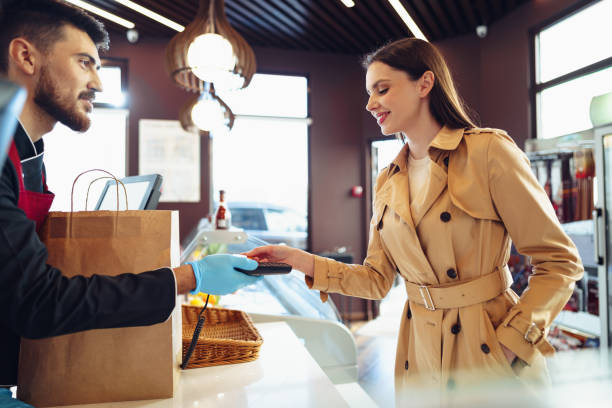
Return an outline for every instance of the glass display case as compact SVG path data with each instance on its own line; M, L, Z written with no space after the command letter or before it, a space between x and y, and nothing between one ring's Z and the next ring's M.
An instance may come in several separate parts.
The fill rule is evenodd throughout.
M601 328L601 343L604 348L612 346L612 334L610 318L612 314L612 307L610 286L612 277L612 150L612 125L595 128L595 155L596 171L599 176L597 182L597 194L598 198L593 215L595 230L595 258L598 265L598 284L599 316Z
M331 299L324 303L320 299L318 291L311 290L305 285L303 273L295 270L286 275L267 276L256 284L245 288L233 294L222 296L219 305L224 307L243 310L252 313L260 313L278 315L289 315L340 322L340 318L336 307ZM203 218L184 241L182 246L181 263L198 259L209 254L220 253L230 253L237 254L245 252L262 245L267 245L267 242L248 235L243 231L238 229L222 230L213 230L207 218Z
M556 318L548 338L557 350L590 347L597 347L603 339L600 321L600 294L601 287L598 269L598 259L595 253L595 224L592 218L594 206L598 196L598 192L595 186L601 173L594 164L595 129L583 131L550 139L531 139L526 142L525 150L531 162L533 172L548 196L564 231L572 240L578 249L585 271L584 278L577 282L571 298ZM520 271L525 270L524 275L516 276L513 288L519 294L526 287L531 270L528 259L521 259L515 268Z
M233 294L221 296L217 306L246 311L255 323L272 322L276 321L285 322L301 340L308 351L334 384L345 384L357 381L358 375L356 343L350 331L342 324L337 310L331 298L323 304L317 291L308 289L304 281L304 274L295 270L286 275L272 275L264 277L255 284L244 288ZM181 263L198 259L213 253L242 253L267 243L238 229L220 230L213 230L209 220L204 217L184 241L182 247Z

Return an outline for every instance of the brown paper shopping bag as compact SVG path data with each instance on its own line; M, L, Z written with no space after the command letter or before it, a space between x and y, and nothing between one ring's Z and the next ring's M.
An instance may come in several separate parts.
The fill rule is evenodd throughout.
M152 326L94 330L39 340L22 339L18 378L18 398L38 407L162 398L172 397L177 383L181 356L181 309L177 307L168 321ZM51 212L40 233L49 253L48 263L60 269L66 276L99 274L110 275L128 272L138 273L169 266L178 266L180 254L178 228L178 213L174 211L86 211L73 213Z

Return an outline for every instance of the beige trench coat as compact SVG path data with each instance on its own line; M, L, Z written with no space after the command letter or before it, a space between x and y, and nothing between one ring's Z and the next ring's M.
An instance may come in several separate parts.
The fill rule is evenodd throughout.
M308 286L323 292L333 292L373 299L383 298L389 291L398 272L407 282L430 287L453 286L496 272L508 276L507 264L512 240L520 253L530 256L533 269L528 288L520 298L509 288L511 277L486 301L463 307L436 308L410 292L403 311L397 347L395 376L396 396L416 383L443 387L458 386L472 380L470 376L461 374L478 372L487 379L509 376L522 382L526 379L545 384L548 380L544 356L554 351L545 338L549 326L570 297L576 281L583 276L583 268L575 246L562 230L549 200L532 173L527 157L504 131L493 129L454 130L443 127L430 145L431 173L425 204L419 213L413 214L410 207L407 165L408 145L404 147L390 166L382 170L377 180L367 255L363 265L349 265L321 257L315 257L314 279L307 278ZM528 364L520 370L511 367L503 353L500 342Z

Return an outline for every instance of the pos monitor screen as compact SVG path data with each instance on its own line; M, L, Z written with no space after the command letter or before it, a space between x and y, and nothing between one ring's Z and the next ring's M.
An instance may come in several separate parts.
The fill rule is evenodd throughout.
M128 210L151 210L156 209L159 201L162 176L157 174L126 177L120 180L125 187L128 199ZM117 205L117 187L114 180L108 180L96 205L95 210L126 210L124 190L121 185L118 186L119 196L119 200Z
M20 113L26 98L26 93L24 89L9 81L0 78L0 170L4 163L9 145L14 133L17 123L17 119Z

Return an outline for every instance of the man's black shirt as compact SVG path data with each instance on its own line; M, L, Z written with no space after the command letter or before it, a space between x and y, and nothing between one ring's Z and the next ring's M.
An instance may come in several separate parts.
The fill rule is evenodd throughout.
M124 274L113 277L101 276L65 278L60 271L47 263L47 250L36 234L35 223L27 218L22 210L18 208L19 182L15 168L7 157L0 176L0 385L16 385L20 337L41 338L91 329L148 325L166 321L175 306L176 292L173 272L168 268L137 274ZM44 169L42 158L44 148L42 140L32 143L20 123L13 137L22 163L26 190L42 192L42 173ZM70 152L65 152L65 160L70 160Z

